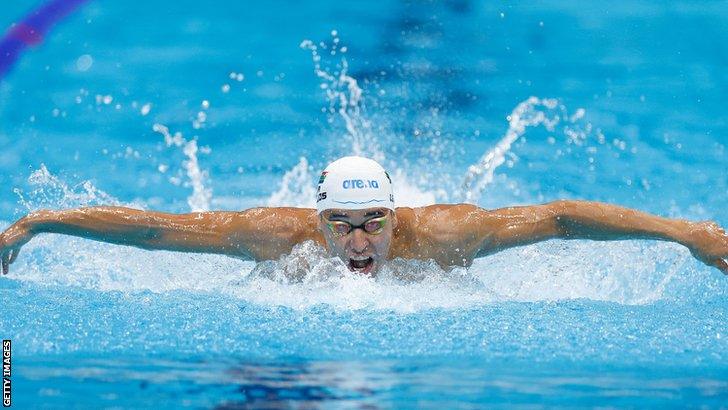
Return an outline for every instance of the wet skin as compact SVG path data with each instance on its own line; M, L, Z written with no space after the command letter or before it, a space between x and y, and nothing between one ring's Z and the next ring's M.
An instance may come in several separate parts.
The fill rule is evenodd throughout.
M275 259L290 252L296 244L311 240L327 247L330 253L342 259L352 270L373 276L389 258L433 260L442 267L469 266L475 257L482 257L510 248L552 239L618 240L647 239L676 242L687 247L695 258L728 274L728 236L723 228L711 221L695 222L661 217L632 209L604 203L583 201L557 201L546 204L486 210L470 204L443 204L414 208L400 207L394 212L381 208L358 210L326 210L323 216L358 226L386 212L388 219L381 233L374 234L357 229L336 238L315 209L286 207L276 208L255 208L237 212L219 211L174 214L109 206L59 210L42 210L34 212L17 221L0 234L0 258L3 274L8 274L10 264L17 259L20 249L37 234L48 233L63 234L146 249L220 254L259 261Z

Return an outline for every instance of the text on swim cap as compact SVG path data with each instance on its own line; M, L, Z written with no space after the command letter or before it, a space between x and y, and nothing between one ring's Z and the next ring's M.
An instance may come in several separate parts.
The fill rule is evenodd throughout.
M352 179L350 180L344 180L342 184L343 189L359 189L370 188L379 189L378 180L370 180Z

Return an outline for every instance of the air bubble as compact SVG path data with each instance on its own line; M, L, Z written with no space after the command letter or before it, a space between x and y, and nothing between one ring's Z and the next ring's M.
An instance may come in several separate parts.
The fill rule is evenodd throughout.
M87 54L86 54L79 56L76 62L76 67L79 71L84 72L88 70L93 64L93 60L91 56Z

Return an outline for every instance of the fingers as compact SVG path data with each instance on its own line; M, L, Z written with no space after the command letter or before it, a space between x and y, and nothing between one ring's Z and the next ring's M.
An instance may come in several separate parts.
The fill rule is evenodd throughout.
M12 250L6 251L0 254L0 261L2 273L4 275L8 274L9 270L9 265L15 261L19 253L19 249Z
M728 263L725 259L719 258L712 263L716 267L720 270L725 274L728 275Z
M10 255L9 262L11 265L17 258L19 253L19 249L14 249L16 250L11 251Z

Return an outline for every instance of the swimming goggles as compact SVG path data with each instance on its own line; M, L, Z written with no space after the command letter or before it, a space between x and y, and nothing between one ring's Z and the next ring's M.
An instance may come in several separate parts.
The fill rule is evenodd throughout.
M354 225L345 221L331 221L325 218L324 220L335 237L341 237L347 235L355 229L362 229L367 233L373 235L378 235L382 233L387 221L388 217L387 215L384 216L370 219L359 225Z

